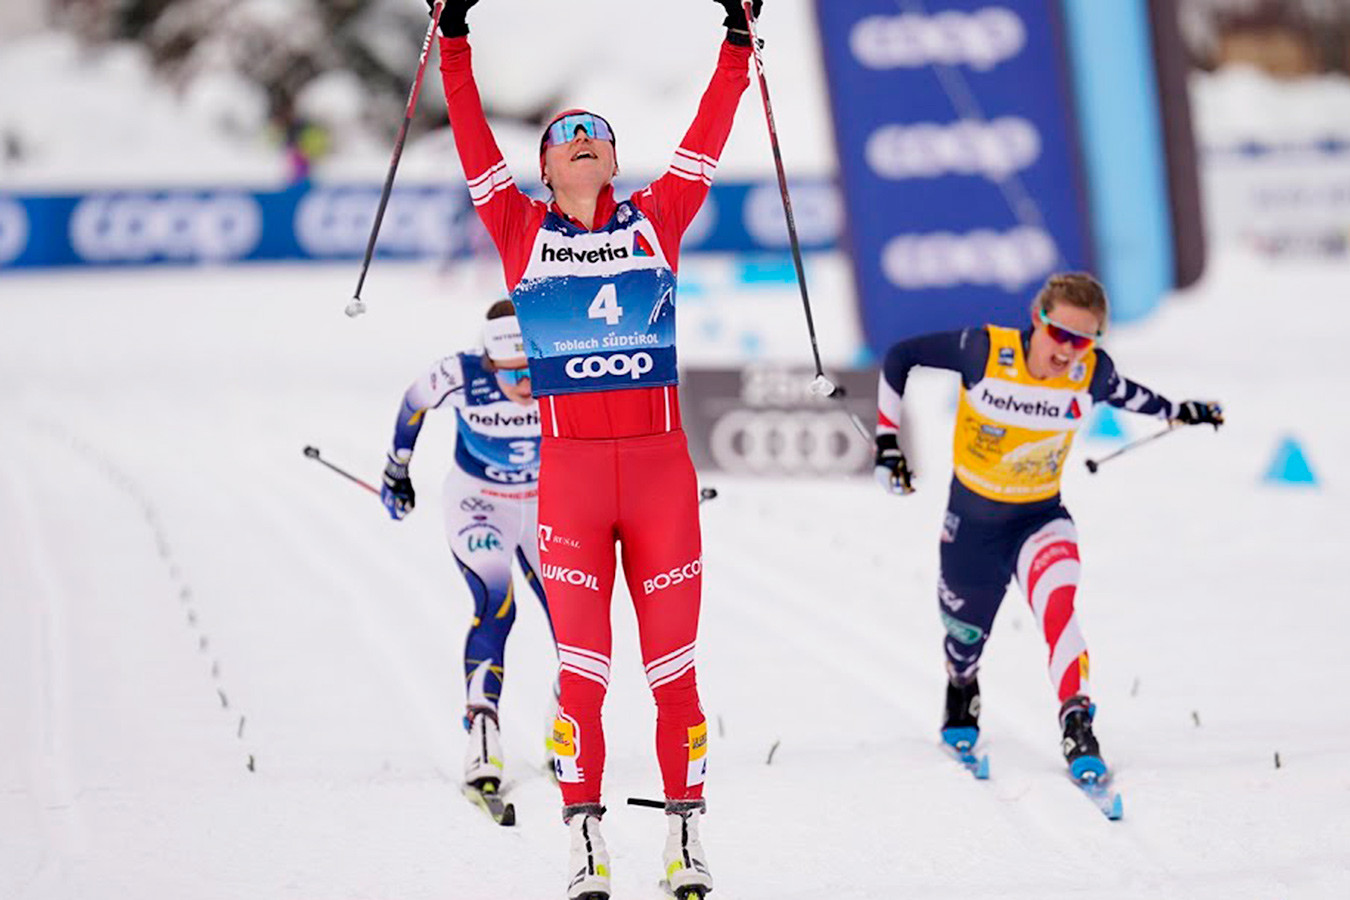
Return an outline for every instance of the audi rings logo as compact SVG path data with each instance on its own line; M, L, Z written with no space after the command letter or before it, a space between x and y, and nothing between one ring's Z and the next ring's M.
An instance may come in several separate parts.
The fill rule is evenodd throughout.
M888 280L900 289L952 288L959 285L998 286L1009 292L1015 292L1042 278L1056 267L1060 255L1052 237L1040 228L1022 227L1005 232L978 230L963 234L945 232L900 235L891 239L882 250L882 268Z
M924 123L906 126L893 123L879 128L866 140L865 153L869 166L878 177L896 180L939 177L948 174L982 176L992 181L997 181L1033 165L1041 154L1041 137L1034 125L1021 117L1007 116L987 122L964 119L947 125Z
M610 376L628 376L634 381L652 370L654 363L652 356L645 352L639 352L635 354L617 354L606 356L573 357L565 364L565 372L571 379L586 379Z
M69 234L76 254L86 262L142 262L158 257L179 261L226 261L245 257L257 247L262 233L262 212L256 200L244 194L193 194L156 195L136 194L93 195L79 202L72 215Z
M807 246L829 245L837 240L843 221L843 211L838 191L833 184L803 184L792 188L792 204L799 242ZM776 185L751 188L745 199L744 214L745 228L757 245L774 248L791 246L783 210L781 194Z
M29 221L25 209L18 203L10 200L0 199L0 266L18 258L27 246L29 234Z
M871 447L859 437L845 412L838 410L756 410L738 409L725 414L713 423L709 436L709 450L717 465L726 471L759 474L835 474L856 472L870 459Z
M311 256L324 257L360 255L364 252L378 206L380 191L372 188L315 189L300 202L295 215L295 235L302 249ZM448 191L403 191L392 192L380 230L379 249L393 253L424 255L444 254L453 249L458 233L456 225L464 204Z
M871 69L916 68L932 65L964 65L979 71L987 71L1019 54L1025 46L1027 34L1025 24L1016 13L1006 8L990 6L971 13L953 10L930 15L906 13L895 16L873 15L858 21L850 35L850 47L855 58L861 65Z

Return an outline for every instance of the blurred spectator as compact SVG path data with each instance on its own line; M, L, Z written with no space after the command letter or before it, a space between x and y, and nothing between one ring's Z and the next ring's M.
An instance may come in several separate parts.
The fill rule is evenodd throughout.
M293 184L309 179L313 164L320 160L331 150L332 140L327 129L296 111L294 104L287 103L278 113L273 122L273 127L287 157L288 169L288 182Z
M1200 69L1213 70L1228 65L1251 65L1279 78L1293 78L1331 71L1346 72L1350 59L1350 0L1180 0L1179 13L1193 61Z

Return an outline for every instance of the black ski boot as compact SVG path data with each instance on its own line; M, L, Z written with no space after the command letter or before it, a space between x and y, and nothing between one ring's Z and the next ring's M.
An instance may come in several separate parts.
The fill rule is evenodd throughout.
M1107 775L1107 767L1101 756L1099 745L1092 728L1095 707L1086 696L1078 695L1067 699L1061 707L1059 717L1063 733L1062 750L1072 776L1078 781L1099 781Z
M978 739L979 731L978 721L980 710L980 690L977 677L973 677L963 683L948 681L942 731L943 741L960 752L969 752Z

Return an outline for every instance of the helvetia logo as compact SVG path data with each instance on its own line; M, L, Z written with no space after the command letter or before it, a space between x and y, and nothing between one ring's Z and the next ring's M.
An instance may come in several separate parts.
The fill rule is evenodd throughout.
M566 246L555 248L544 243L541 248L540 262L577 263L595 264L629 258L630 254L628 248L622 245L616 247L608 245L588 250L581 250Z
M511 415L505 415L498 411L483 413L470 409L462 413L467 422L474 426L481 428L517 428L535 426L539 424L539 415L537 409L526 413Z
M995 409L1032 416L1045 416L1058 418L1063 415L1061 408L1056 405L1043 400L1023 401L1011 396L1001 397L991 394L988 388L983 388L981 396L981 400ZM1069 417L1073 418L1077 415L1071 409Z
M1077 398L1074 398L1070 404L1066 414L1066 418L1073 420L1080 418L1082 414Z
M634 256L641 257L650 257L655 255L653 250L650 244L640 232L634 232L634 238L632 251Z

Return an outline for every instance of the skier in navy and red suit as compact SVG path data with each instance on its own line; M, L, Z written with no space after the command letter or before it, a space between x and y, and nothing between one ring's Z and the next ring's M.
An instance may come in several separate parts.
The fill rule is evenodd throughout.
M694 664L702 569L696 481L680 420L675 347L675 289L681 237L704 201L748 78L751 50L747 22L737 0L714 0L726 9L726 40L699 109L665 174L627 199L617 199L611 183L617 172L614 131L601 116L582 110L564 111L546 127L540 146L541 179L554 195L548 203L532 200L515 185L485 119L472 70L466 12L477 0L451 0L441 17L441 68L451 124L473 202L499 252L523 332L542 428L539 516L540 558L558 643L561 693L553 740L565 816L572 833L571 898L609 896L609 860L599 833L605 748L600 715L609 677L611 642L609 606L616 570L616 540L637 613L642 657L657 707L656 750L664 784L669 828L664 860L670 885L678 894L712 889L698 836L706 758L707 726L698 696Z

